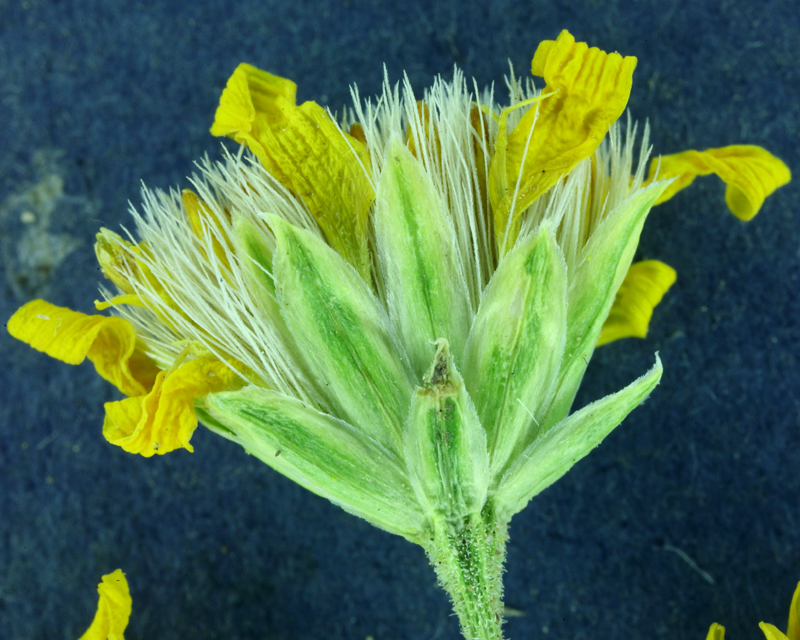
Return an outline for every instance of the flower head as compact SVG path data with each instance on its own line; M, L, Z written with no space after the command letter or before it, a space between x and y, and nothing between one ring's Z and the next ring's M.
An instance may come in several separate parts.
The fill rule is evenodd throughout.
M218 163L203 160L189 190L166 193L145 190L142 210L133 212L137 235L100 230L95 250L103 273L115 286L97 306L116 315L88 316L39 301L28 302L8 323L11 334L70 364L90 357L100 374L130 397L107 404L103 436L128 451L148 456L190 447L199 416L215 432L238 442L279 471L383 528L415 539L436 517L456 518L489 505L505 520L590 450L652 390L661 375L660 365L625 389L569 416L570 407L595 346L627 336L645 336L653 308L676 278L671 267L654 260L631 264L648 211L699 176L713 172L728 182L727 204L740 219L752 218L767 195L790 178L786 166L761 148L741 146L656 158L645 176L649 153L647 126L637 148L635 126L617 124L629 98L636 59L588 47L565 32L537 47L530 70L546 82L542 90L510 78L511 105L498 107L492 94L471 89L457 70L451 83L438 79L420 100L408 83L386 87L377 102L363 102L354 88L354 108L339 122L315 102L295 103L296 84L243 63L235 70L223 92L211 132L241 142L243 149ZM448 505L443 486L460 487L465 493Z
M363 102L354 88L354 108L340 121L314 102L295 104L295 83L244 64L235 70L223 92L211 131L243 145L219 163L202 161L189 189L167 193L145 190L141 211L132 211L138 234L124 237L103 228L97 237L96 253L103 273L115 286L96 307L113 309L115 316L87 316L37 300L24 305L8 322L10 334L55 357L75 365L87 358L129 398L105 404L104 437L127 451L149 456L187 448L199 420L290 478L382 528L425 546L469 638L500 637L502 574L507 522L533 497L567 472L647 397L661 378L661 362L624 389L570 414L571 406L595 346L628 336L645 336L653 308L676 278L671 267L654 260L631 264L649 211L700 175L716 173L728 184L727 205L742 220L754 216L766 196L791 177L783 162L756 147L729 147L660 158L645 176L650 151L646 126L637 149L635 126L617 124L628 100L637 59L588 47L565 32L537 47L530 70L546 82L542 90L510 78L510 105L498 106L492 93L471 88L457 70L451 83L438 78L420 100L408 82L385 86L377 102Z

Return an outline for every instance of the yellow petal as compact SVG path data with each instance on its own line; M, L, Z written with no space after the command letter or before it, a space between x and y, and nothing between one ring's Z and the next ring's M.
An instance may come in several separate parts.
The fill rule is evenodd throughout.
M208 394L227 389L237 381L237 375L224 363L212 358L198 358L184 363L172 372L163 371L159 372L152 390L148 394L104 404L106 414L103 427L103 435L110 443L120 446L126 451L149 457L156 454L162 455L182 447L194 451L189 442L198 424L194 406L195 400Z
M358 122L354 122L350 127L349 134L354 138L360 142L366 147L366 136L362 125Z
M788 640L787 636L778 629L773 625L766 623L762 622L758 624L767 639L768 640Z
M499 136L492 164L503 163L490 174L490 194L495 215L495 234L502 253L508 251L517 239L521 214L580 161L592 155L601 143L609 128L622 114L629 98L636 58L607 53L583 43L577 43L567 31L562 31L556 41L544 41L538 47L532 62L532 74L545 77L546 85L537 108L531 108L505 140Z
M140 297L136 294L124 294L122 295L115 296L106 301L101 301L95 300L94 304L96 309L99 311L103 311L118 305L124 304L144 308L146 308Z
M127 626L132 608L132 601L126 579L121 570L117 569L113 572L102 577L102 581L98 586L99 600L96 614L90 627L79 640L124 640L123 634Z
M632 264L618 292L602 330L597 347L625 337L645 337L654 307L659 303L666 292L676 280L676 271L669 266L655 259Z
M498 131L493 154L489 165L488 184L489 202L493 216L495 235L495 247L501 256L512 247L519 232L521 214L525 210L518 205L529 206L536 198L525 200L523 187L524 177L520 176L520 167L507 162L509 148L508 117L512 111L540 102L542 95L518 103L502 110L498 120Z
M800 640L800 583L798 583L791 602L789 615L787 632L786 634L789 640Z
M34 300L21 307L9 320L7 328L11 335L54 358L70 364L81 364L87 356L93 363L99 375L113 384L126 395L142 395L152 387L157 371L156 365L140 350L136 348L136 337L133 326L129 321L121 318L96 315L91 316L53 305L43 300Z
M192 230L199 239L204 240L206 233L210 235L214 256L223 264L226 269L231 269L227 256L231 251L229 240L220 223L209 207L189 188L182 191L182 202L186 211ZM209 256L205 254L205 250L200 247L208 262ZM220 237L227 243L225 247L220 241Z
M689 150L677 154L661 156L660 163L659 179L676 178L657 201L656 205L667 201L679 191L690 185L696 177L715 173L726 183L726 202L731 212L742 220L749 220L757 214L766 197L791 180L791 173L788 167L779 159L761 147L750 145L736 145L703 151ZM659 158L655 158L651 161L649 180L654 177Z
M421 133L428 146L429 151L434 161L440 162L441 158L441 143L438 132L434 124L431 120L431 115L429 106L421 101L417 101L417 116L418 120L412 129L411 123L407 125L407 138L406 143L408 148L415 157L420 158L418 146L420 146L415 138L414 131L415 129Z
M210 133L215 136L228 136L241 143L258 145L258 127L260 123L256 121L256 114L260 113L269 116L276 116L274 109L275 99L282 98L294 106L296 99L296 84L289 80L258 69L242 62L236 69L228 81L221 98ZM256 149L250 148L257 155Z
M223 94L211 132L215 135L226 135L248 146L270 174L291 192L302 199L317 222L331 245L369 282L370 266L367 238L367 217L374 195L367 172L370 165L364 143L339 128L318 104L310 101L296 107L293 93L290 98L287 91L272 90L281 79L248 65L240 65L233 74Z
M102 227L100 232L96 234L95 253L103 275L110 280L118 287L127 294L134 294L134 288L129 279L131 269L130 265L134 260L130 252L125 249L133 250L134 245L112 231Z
M712 623L712 624L707 635L707 640L724 640L725 631L724 627L716 623Z

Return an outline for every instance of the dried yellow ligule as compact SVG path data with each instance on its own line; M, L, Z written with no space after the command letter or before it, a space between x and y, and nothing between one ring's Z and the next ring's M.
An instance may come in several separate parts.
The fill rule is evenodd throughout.
M173 327L173 323L161 309L162 305L179 314L184 315L160 279L153 275L148 263L152 263L151 250L145 242L135 244L127 241L117 234L102 227L96 237L95 252L103 274L123 291L124 295L116 296L107 301L95 302L95 307L100 311L116 305L126 304L150 309L166 326ZM142 295L143 292L156 295L160 302L150 299L152 295Z
M518 235L521 215L533 202L553 186L580 161L592 155L601 143L609 128L621 115L629 98L636 58L607 53L583 43L579 43L565 30L553 41L544 41L538 47L532 62L531 74L544 77L546 82L541 101L527 112L505 140L500 135L493 164L502 163L490 176L490 192L495 218L495 231L502 254L509 250ZM500 180L498 173L503 173L504 180Z
M182 447L192 452L189 442L198 424L194 406L195 399L227 389L237 381L237 375L224 362L211 358L200 358L186 362L170 373L166 371L159 372L151 391L147 394L104 404L106 414L103 427L103 435L110 443L120 446L126 451L149 457L157 454L161 455Z
M489 164L488 181L488 191L490 208L493 213L496 244L496 248L501 255L510 250L518 234L522 209L513 209L513 201L518 200L520 195L521 179L518 183L519 168L508 167L507 154L509 145L508 116L514 111L539 102L543 96L539 96L518 103L503 109L498 119L498 130L493 153Z
M660 302L663 296L676 280L676 271L671 267L655 259L632 264L627 273L623 282L618 291L597 343L600 346L616 340L628 337L646 337L649 324L654 307Z
M296 100L296 84L289 80L258 69L243 62L235 69L223 92L210 133L215 136L227 136L247 145L255 154L260 155L252 145L258 146L259 122L255 121L258 113L268 117L277 115L274 105L277 99L281 98L294 105Z
M349 129L349 134L354 138L360 142L366 147L366 138L364 130L362 125L358 122L354 122Z
M417 114L418 122L414 123L414 128L410 124L406 126L407 147L416 158L421 159L419 147L423 147L427 141L427 146L433 157L432 159L438 162L441 157L441 143L439 139L439 135L431 118L430 106L421 101L417 101ZM416 129L424 139L421 145L416 141L414 131Z
M102 577L102 581L98 586L99 600L96 614L90 627L78 640L124 640L123 634L128 624L132 608L132 602L127 581L122 571L118 569L113 572Z
M115 296L105 301L94 300L95 308L99 311L103 311L118 305L126 304L143 308L146 308L140 297L136 294L125 294L121 295Z
M330 244L369 282L370 266L367 238L367 218L374 196L367 171L369 164L365 144L342 130L317 103L309 102L296 107L293 94L261 90L264 86L273 87L275 77L248 65L239 65L223 94L211 133L215 135L226 135L248 146L274 178L302 200L320 226Z
M135 295L135 290L128 276L135 271L135 259L131 252L137 252L135 245L125 240L117 234L105 228L101 228L100 232L96 235L95 252L102 274L128 295Z
M194 234L203 241L207 234L210 235L214 256L228 271L230 267L227 255L232 252L228 239L218 220L209 207L190 189L183 189L181 198ZM207 261L211 262L208 255L205 255L205 250L201 245L201 250L204 254ZM227 248L220 242L219 238L224 238Z
M725 632L725 628L721 625L717 623L712 623L712 624L707 635L707 640L724 640Z
M652 159L648 181L652 180L660 159L659 179L676 178L655 204L667 201L677 193L691 184L696 176L716 174L727 184L725 198L729 209L738 218L745 221L752 219L758 212L766 197L791 180L791 173L788 167L779 159L761 147L753 145L734 145L703 151L689 150L675 154Z
M51 304L43 300L33 300L19 309L8 322L8 331L14 337L58 360L75 365L82 363L87 357L93 362L98 373L125 394L131 396L145 394L152 386L158 370L155 363L136 347L136 337L133 326L129 321L121 318L96 315L91 316Z
M789 640L800 640L800 583L798 583L791 602L788 620L787 632L786 634Z
M781 632L778 628L771 624L762 622L759 625L767 640L788 640L787 636Z
M489 164L486 151L490 146L489 120L487 115L479 107L475 106L470 111L470 123L473 129L475 137L473 145L473 151L476 161L477 175L478 185L480 193L481 202L485 202L487 193L487 178L489 170Z

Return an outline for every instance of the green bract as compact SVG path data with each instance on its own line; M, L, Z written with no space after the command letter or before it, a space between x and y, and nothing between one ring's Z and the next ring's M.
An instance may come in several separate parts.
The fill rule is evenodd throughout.
M663 182L633 191L608 212L586 243L567 260L558 239L565 234L556 215L544 215L539 225L524 232L499 263L474 309L470 299L453 221L425 164L396 137L388 142L379 176L374 221L380 295L322 238L276 215L264 215L272 240L255 224L240 223L235 231L239 259L249 264L248 276L299 360L297 366L316 382L317 406L256 386L207 396L201 411L207 424L289 478L377 526L423 545L452 597L467 637L499 637L502 571L507 525L511 517L591 450L651 392L661 377L661 364L623 390L567 415L614 297L629 266L648 210L664 189Z
M266 218L276 241L272 252L255 226L240 226L239 245L250 261L254 287L262 273L266 292L275 292L280 315L310 375L317 381L325 412L278 393L253 387L207 396L205 409L224 432L275 469L382 528L421 542L442 519L451 526L477 513L505 524L524 504L598 444L659 382L661 365L628 388L566 417L615 293L629 265L647 212L663 189L662 183L647 187L626 198L605 218L569 270L549 221L521 239L500 262L474 314L470 308L451 223L421 162L396 140L389 144L383 170L380 174L375 229L389 313L351 265L319 238L275 215Z

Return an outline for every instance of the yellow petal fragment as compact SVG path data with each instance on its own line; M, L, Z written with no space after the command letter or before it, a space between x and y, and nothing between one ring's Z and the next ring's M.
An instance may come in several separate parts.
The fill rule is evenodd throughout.
M725 630L723 626L717 623L712 623L707 636L707 640L724 640Z
M671 267L655 259L632 264L623 282L618 291L608 316L603 326L597 347L619 339L629 337L646 337L649 323L655 306L660 302L663 296L676 280L676 271Z
M660 161L659 179L677 178L654 204L659 204L668 200L681 190L689 186L696 176L703 176L713 173L719 176L727 185L725 197L729 209L738 218L745 221L752 219L758 212L766 197L791 180L791 173L788 167L779 159L761 147L752 145L735 145L703 151L689 150L677 154L661 156ZM660 159L655 157L651 162L648 181L652 180Z
M241 64L234 72L223 93L211 131L212 135L225 135L248 146L270 174L291 192L301 198L321 228L331 246L353 265L366 281L370 281L370 263L367 238L367 216L374 197L368 174L369 163L365 143L341 130L324 109L314 102L307 102L299 106L278 81L283 80L249 65Z
M441 142L439 138L439 134L434 124L431 120L431 115L430 108L422 101L417 101L416 105L417 109L417 121L413 123L413 128L411 123L407 124L406 139L406 144L408 148L415 157L420 159L420 151L419 146L427 146L433 160L437 162L441 161ZM421 133L424 140L422 145L419 145L414 135L415 130Z
M208 233L210 236L214 255L229 271L230 267L227 255L232 251L228 238L216 217L208 206L189 188L182 191L182 201L194 234L202 242ZM202 247L201 247L207 261L211 260ZM220 241L221 237L226 242L227 248Z
M110 443L120 446L126 451L150 457L156 454L162 455L182 447L192 453L193 449L189 443L198 423L194 407L195 400L208 394L221 391L230 387L237 382L238 376L225 363L213 358L198 358L184 363L172 372L160 371L150 392L144 395L104 404L106 414L103 427L103 435Z
M789 640L800 640L800 583L798 583L791 602L787 630L786 634Z
M118 569L113 572L102 577L102 581L98 586L99 600L96 614L90 627L79 640L124 640L123 634L128 624L132 608L132 602L127 581L122 571Z
M192 318L187 318L170 294L162 281L153 274L149 265L154 262L149 246L144 242L136 244L127 241L117 234L102 227L100 232L96 235L95 252L103 274L121 289L125 295L117 296L110 301L112 305L106 302L95 303L96 309L101 310L117 304L129 304L146 308L153 312L163 324L174 329L174 325L168 314L163 311L164 305L172 311L184 317L188 322L193 323Z
M503 254L512 247L518 234L521 215L533 202L553 186L579 162L593 154L611 126L623 112L630 94L633 74L637 61L635 57L623 57L616 53L609 54L585 43L576 43L574 37L564 29L555 41L544 41L538 47L532 62L532 75L545 77L546 85L542 92L543 99L526 113L504 142L499 136L496 149L505 143L503 153L493 158L493 164L501 161L505 180L500 180L496 170L490 177L490 195L495 214L495 233Z
M773 625L767 623L761 622L759 625L767 640L788 640L787 636L778 629Z
M124 394L133 396L144 394L152 387L158 370L154 362L136 347L136 335L132 324L123 318L95 315L91 316L51 304L43 300L33 300L22 307L12 316L7 325L9 333L14 337L58 360L75 365L82 363L87 356L93 363L99 375L116 386Z
M133 244L125 240L118 234L105 228L101 228L100 232L96 234L95 253L103 275L110 280L126 294L133 295L135 290L129 279L131 273L135 273L135 259L131 252L138 253L139 249Z
M126 304L143 308L146 308L140 297L136 294L124 294L122 295L115 296L105 301L101 301L95 300L94 304L96 309L99 311L103 311L118 305Z
M354 122L349 129L349 134L354 138L360 142L366 147L366 136L363 127L360 123Z
M290 80L260 70L243 62L235 70L223 91L211 130L211 135L231 137L240 143L247 144L255 154L259 155L252 145L258 146L258 128L261 123L256 121L256 113L276 118L275 101L280 98L294 105L296 101L296 84Z

